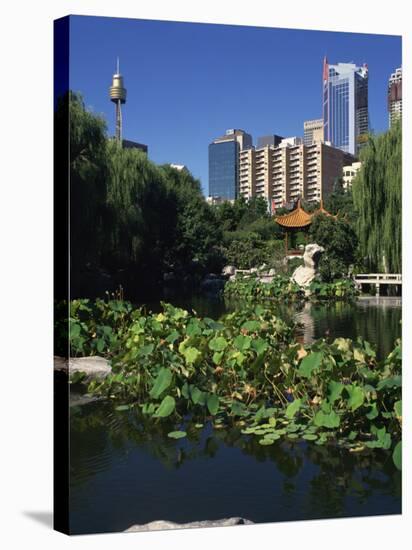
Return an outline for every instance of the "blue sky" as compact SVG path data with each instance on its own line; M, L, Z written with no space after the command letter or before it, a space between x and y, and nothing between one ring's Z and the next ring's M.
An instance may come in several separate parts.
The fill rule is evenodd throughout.
M388 77L401 63L401 37L395 36L218 25L112 18L72 16L70 28L70 88L82 93L87 107L106 118L110 135L114 133L114 105L108 100L108 89L118 56L128 95L123 111L124 138L148 144L150 159L157 163L185 164L201 182L205 194L208 189L208 144L230 128L241 128L252 134L255 144L258 136L274 133L285 136L303 136L303 120L321 117L321 84L323 58L326 54L330 63L344 62L367 63L369 70L369 107L371 126L376 133L387 130L388 122L386 97Z

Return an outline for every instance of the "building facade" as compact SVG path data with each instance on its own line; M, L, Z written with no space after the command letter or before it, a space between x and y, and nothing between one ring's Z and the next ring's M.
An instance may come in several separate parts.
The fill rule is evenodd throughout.
M394 73L392 73L389 79L388 92L388 100L389 122L389 126L390 128L396 119L402 119L402 68L398 68Z
M333 65L328 63L325 57L323 68L323 118L324 140L331 142L333 146L353 155L357 155L360 149L366 142L369 129L368 102L368 69L365 63L361 68L352 63L340 63Z
M304 122L304 136L303 141L304 145L309 146L313 144L322 142L324 140L323 119L315 119L313 120L309 120Z
M342 176L343 186L344 190L347 190L352 187L352 184L355 177L361 166L361 162L356 161L349 165L343 166L342 171Z
M148 154L148 147L147 145L132 141L123 139L122 142L122 147L125 148L130 148L137 149L147 154Z
M293 141L285 139L276 147L270 145L260 148L243 151L239 152L239 196L248 199L252 197L264 197L275 210L302 197L309 202L318 202L332 192L336 183L341 176L343 166L351 163L355 160L353 156L327 144L320 142L307 146L297 140Z
M239 152L252 148L252 137L242 130L227 130L225 135L214 140L209 146L209 196L216 200L220 199L227 200L234 200L238 195Z
M263 147L267 145L272 145L274 146L279 145L284 138L275 134L274 135L262 136L257 138L257 147L258 149Z

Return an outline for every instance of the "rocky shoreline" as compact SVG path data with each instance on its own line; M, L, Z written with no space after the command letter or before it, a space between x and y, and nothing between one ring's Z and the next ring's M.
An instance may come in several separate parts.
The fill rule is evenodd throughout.
M153 521L145 524L135 524L128 528L125 532L140 532L164 530L194 528L217 527L244 525L252 525L254 522L244 518L238 517L234 517L217 520L196 521L187 523L180 523L164 520Z

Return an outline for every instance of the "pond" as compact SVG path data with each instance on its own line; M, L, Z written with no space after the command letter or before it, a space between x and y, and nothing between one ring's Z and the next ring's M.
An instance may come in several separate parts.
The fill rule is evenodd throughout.
M101 401L78 406L73 399L70 416L71 434L70 526L72 534L123 531L132 525L162 519L180 523L240 516L255 522L263 522L390 514L401 513L401 474L394 467L390 453L375 449L361 454L351 453L345 449L318 446L312 443L280 440L265 448L236 430L214 430L207 424L203 429L190 431L184 440L172 440L166 437L169 426L148 426L132 412L114 410L112 404ZM396 338L400 336L401 309L399 299L383 298L361 299L352 304L306 305L302 308L279 307L279 315L303 323L296 336L306 342L324 336L331 339L338 336L355 338L360 334L376 346L380 357L390 351ZM238 305L198 298L190 301L175 300L176 305L194 308L199 315L217 318ZM155 310L159 306L151 303L150 308Z

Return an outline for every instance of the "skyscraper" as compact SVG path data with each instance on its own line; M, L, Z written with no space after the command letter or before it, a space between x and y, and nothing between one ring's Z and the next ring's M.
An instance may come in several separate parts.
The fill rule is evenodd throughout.
M358 154L359 150L366 141L369 128L368 105L368 69L365 63L361 68L352 63L340 63L330 66L325 56L323 67L323 118L324 140L331 142L334 146L354 155Z
M389 122L389 126L391 127L395 119L402 119L402 68L398 68L394 73L392 73L389 79L388 92L388 100Z
M319 143L323 141L323 119L315 119L313 120L309 120L304 122L304 137L303 139L304 145L309 146L315 143Z
M239 151L252 148L252 137L242 130L234 129L226 131L225 135L214 140L209 146L209 197L230 200L237 198L238 192L238 175Z

